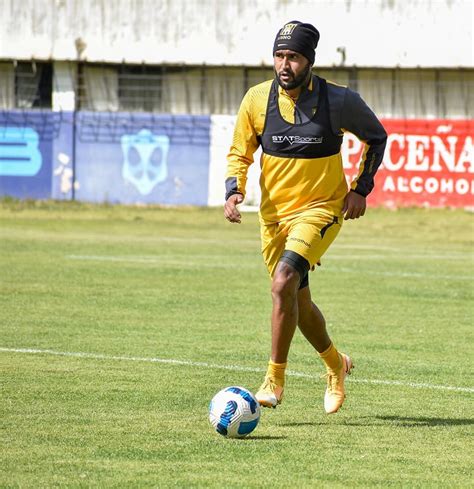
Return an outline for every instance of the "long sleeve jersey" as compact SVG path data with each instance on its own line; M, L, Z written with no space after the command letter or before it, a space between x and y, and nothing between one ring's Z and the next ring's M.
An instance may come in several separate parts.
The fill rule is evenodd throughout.
M333 215L340 215L348 189L343 170L340 148L331 154L316 158L298 155L282 156L277 153L269 154L263 149L260 162L261 170L260 183L262 194L260 213L263 221L276 222L290 218L308 209L317 209ZM296 102L279 86L277 102L279 114L287 125L307 125L323 106L318 81L323 81L327 87L324 94L327 98L327 130L341 137L348 130L365 144L357 178L351 183L351 189L364 196L368 196L374 185L374 176L382 160L387 137L385 130L371 110L356 92L344 87L313 77L308 87L304 89ZM235 193L245 194L248 168L253 162L253 155L262 142L262 136L268 125L269 103L273 81L269 80L253 87L244 96L238 114L232 144L227 158L228 168L226 178L226 198ZM309 138L324 148L323 138Z

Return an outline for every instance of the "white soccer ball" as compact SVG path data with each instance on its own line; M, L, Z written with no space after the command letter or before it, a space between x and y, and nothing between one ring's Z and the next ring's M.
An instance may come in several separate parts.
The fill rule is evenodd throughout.
M260 418L260 405L252 393L248 390L242 387L236 386L230 386L218 392L213 398L210 403L209 410L209 419L211 424L218 433L229 438L239 438L244 437L251 433L256 427Z

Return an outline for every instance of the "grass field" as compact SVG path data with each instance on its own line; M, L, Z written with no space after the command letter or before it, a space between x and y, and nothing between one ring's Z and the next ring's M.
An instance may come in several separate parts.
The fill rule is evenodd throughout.
M326 316L335 344L352 355L357 368L347 384L348 398L340 414L325 416L322 406L324 386L322 365L298 332L292 346L284 404L274 411L265 410L257 430L246 440L228 440L212 432L206 416L210 398L226 385L243 385L255 391L261 381L269 353L270 286L259 252L257 215L245 213L243 225L233 227L224 221L221 210L141 208L5 201L0 206L0 310L1 422L2 426L1 487L272 488L363 487L473 487L474 382L473 375L473 216L465 211L372 209L362 220L347 223L319 269L310 278L313 296Z

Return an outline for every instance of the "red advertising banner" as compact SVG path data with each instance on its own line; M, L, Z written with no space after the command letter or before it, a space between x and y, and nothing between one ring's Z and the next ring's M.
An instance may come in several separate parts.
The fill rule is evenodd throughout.
M372 205L381 205L391 207L416 206L439 207L474 207L474 120L396 120L386 119L382 122L388 134L388 140L383 162L376 175L374 188L367 201ZM358 171L356 166L360 160L364 145L352 135L347 133L344 138L343 155L345 171L349 181L353 180Z

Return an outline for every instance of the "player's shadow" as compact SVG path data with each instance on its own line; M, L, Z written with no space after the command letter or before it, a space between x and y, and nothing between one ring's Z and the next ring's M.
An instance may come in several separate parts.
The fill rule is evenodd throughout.
M314 421L310 421L308 422L295 422L283 423L279 426L288 427L295 427L314 426L312 427L319 426L326 426L329 424L326 422Z
M474 425L474 418L444 418L423 416L417 417L391 416L380 416L363 417L354 419L342 419L339 426L377 426L392 425L409 428L424 427L447 426L467 426ZM281 426L288 427L321 426L334 425L332 421L322 421L296 422L286 423Z
M436 426L455 426L474 425L474 418L449 418L429 417L425 416L415 417L391 416L375 416L375 419L392 423L404 427L418 427L427 426L431 427Z
M280 436L260 435L262 436L256 435L251 435L243 438L239 438L236 440L241 441L245 441L249 442L251 441L270 440L284 440L288 438L285 436Z

